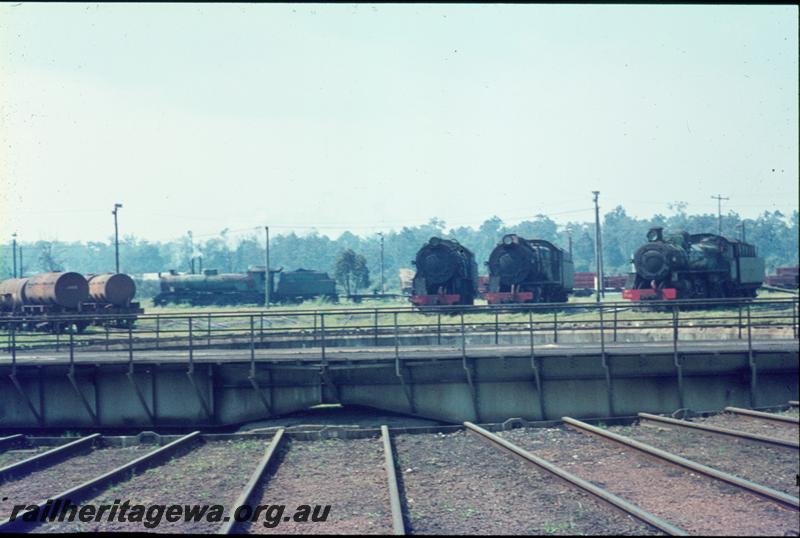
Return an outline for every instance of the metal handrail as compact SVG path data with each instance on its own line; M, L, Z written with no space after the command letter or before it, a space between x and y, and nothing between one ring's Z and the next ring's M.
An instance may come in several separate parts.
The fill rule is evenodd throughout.
M266 340L294 338L301 341L298 346L306 347L309 340L324 347L326 339L355 336L373 337L377 346L382 336L388 341L393 334L407 336L436 334L439 344L443 335L456 337L462 333L460 317L467 319L464 331L471 335L495 334L494 343L499 344L501 334L530 332L540 334L552 334L554 343L558 341L559 331L611 333L616 343L619 332L698 329L737 329L740 340L746 328L749 340L753 329L791 327L795 339L798 333L798 298L775 299L653 302L646 306L667 306L647 315L627 302L559 304L557 311L552 304L517 305L492 305L439 309L411 322L398 321L399 315L419 315L420 311L412 307L399 307L294 311L209 312L197 313L149 314L138 316L139 327L119 329L106 327L81 335L69 333L65 344L59 334L52 335L22 330L25 324L42 319L28 317L2 318L7 336L4 349L13 354L24 349L69 348L101 347L107 350L124 344L131 354L134 349L183 349L188 345L189 350L249 343L248 335L255 347L262 347ZM680 311L687 304L707 307L732 306L736 308L716 316L700 311ZM493 314L493 320L470 319L466 317ZM599 318L571 317L577 314L600 314ZM512 316L519 315L521 319L500 319L500 314ZM625 319L620 319L619 313L625 313Z

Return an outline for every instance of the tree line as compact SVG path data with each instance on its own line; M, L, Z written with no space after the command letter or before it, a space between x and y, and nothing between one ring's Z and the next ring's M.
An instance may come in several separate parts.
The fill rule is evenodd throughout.
M571 240L575 271L595 271L595 222L575 221L560 225L544 214L514 225L507 225L498 217L489 218L476 228L465 226L448 229L444 221L434 218L424 225L407 227L384 233L384 274L386 291L400 289L398 269L410 267L418 249L433 235L454 239L475 253L481 275L487 273L485 262L503 234L515 233L523 237L545 239L567 250ZM190 271L192 256L205 268L228 272L242 272L252 265L264 265L265 253L264 238L255 231L244 235L234 235L224 229L218 236L192 243L188 236L174 241L154 242L128 235L120 240L120 271L135 275L169 270ZM371 289L380 287L380 237L377 233L362 237L347 231L334 240L315 231L302 236L291 233L274 235L269 243L271 267L292 270L300 268L326 271L333 277L344 273L340 257L348 250L364 260L356 260L348 253L347 264L356 270L342 288L349 287L354 293L370 282ZM683 230L693 233L717 233L718 221L715 214L687 214L685 202L670 204L671 215L657 214L647 220L630 217L620 205L604 215L601 224L604 268L607 275L629 273L632 254L645 240L646 231L653 226L663 226L668 233ZM798 265L798 210L787 216L778 211L765 211L755 219L742 219L733 211L722 217L722 235L731 238L741 238L743 223L746 241L755 245L766 262L768 272L774 272L775 267ZM114 271L114 246L112 237L108 242L78 242L42 241L17 243L22 248L23 266L26 275L45 271L66 270L90 273ZM0 246L0 276L8 279L12 273L11 243Z

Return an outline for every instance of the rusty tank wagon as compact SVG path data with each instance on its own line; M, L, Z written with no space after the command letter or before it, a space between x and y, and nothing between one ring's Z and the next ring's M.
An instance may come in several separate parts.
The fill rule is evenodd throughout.
M0 323L7 323L10 318L24 319L25 328L32 330L43 330L51 332L59 332L75 328L79 333L91 325L107 325L119 327L132 326L138 314L144 313L137 303L132 302L136 292L135 283L127 274L90 275L89 281L82 274L74 272L48 272L25 278L11 279L0 281Z

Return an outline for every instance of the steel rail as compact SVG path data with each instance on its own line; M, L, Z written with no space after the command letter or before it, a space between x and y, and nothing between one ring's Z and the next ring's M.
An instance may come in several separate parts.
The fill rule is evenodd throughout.
M44 467L52 466L86 450L90 450L95 443L100 440L102 434L97 433L84 437L7 466L0 469L0 485L12 479L17 479Z
M251 498L257 486L265 474L276 455L284 437L285 428L280 428L275 434L265 451L264 455L253 472L250 478L240 494L228 511L228 520L223 523L215 534L233 534L238 525L243 522L237 521L235 517L238 507L247 505Z
M742 478L696 462L646 444L585 423L569 417L561 417L564 423L582 433L587 433L616 444L633 449L645 454L675 465L727 483L795 510L800 510L800 499L787 494Z
M385 465L387 476L392 516L393 531L395 535L406 535L406 530L402 510L401 500L397 478L396 469L389 429L386 425L382 425L380 429L385 457Z
M734 407L725 407L724 411L737 415L745 416L750 418L754 418L768 420L796 425L800 425L800 419L796 417L783 416L781 415Z
M37 512L41 514L45 509L45 505L52 500L54 504L62 500L67 500L76 504L90 495L94 492L117 482L123 481L134 472L144 469L156 464L182 446L202 440L200 431L195 431L101 475L56 495L49 496L47 500L39 502L37 506ZM27 531L44 522L41 521L24 521L21 516L13 521L9 518L0 522L0 533L13 531L22 527Z
M0 450L4 450L9 447L13 446L17 444L25 441L25 436L22 434L16 434L5 437L0 437Z
M637 414L643 422L651 422L667 424L699 431L731 437L754 441L771 445L775 445L789 448L800 449L800 442L780 439L751 433L742 431L695 423L684 420L680 420L642 412Z
M619 497L593 484L574 475L550 462L531 453L504 439L470 422L463 422L469 432L498 449L517 457L555 476L569 485L591 495L595 498L606 503L614 508L672 536L687 536L687 532L630 503Z

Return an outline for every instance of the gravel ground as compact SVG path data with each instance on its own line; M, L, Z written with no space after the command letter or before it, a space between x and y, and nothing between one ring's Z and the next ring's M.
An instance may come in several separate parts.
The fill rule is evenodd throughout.
M792 440L797 440L799 430L797 425L764 420L734 415L727 412L707 417L693 419L695 422L747 432L781 439Z
M402 481L408 512L407 523L411 532L418 534L496 534L503 535L538 534L617 534L638 535L655 533L652 529L597 503L587 494L578 492L549 475L527 464L512 458L465 432L451 434L417 435L401 435L396 437L397 465L402 471Z
M197 446L192 450L181 453L159 466L150 469L101 493L96 497L81 504L112 505L117 498L123 502L129 500L131 505L140 504L145 506L157 504L170 505L219 504L228 507L235 501L264 453L269 441L265 440L207 442ZM117 531L171 533L215 533L222 523L205 521L187 522L169 522L162 518L159 525L154 528L146 528L142 522L114 521L59 523L40 526L40 532L112 532Z
M8 497L7 501L0 503L0 520L7 518L15 504L32 504L41 502L56 494L71 488L140 456L153 449L152 445L126 448L108 448L96 449L87 454L73 457L54 466L42 469L13 481L0 485L0 494L3 498Z
M732 486L691 473L585 434L559 429L520 430L504 433L504 437L631 502L692 534L709 535L769 535L773 536L796 535L800 532L800 522L796 511L782 508L773 503L743 492Z
M0 468L5 467L55 448L57 448L52 446L43 446L39 447L31 447L7 450L1 453L0 454Z
M646 427L632 426L607 428L611 431L637 440L720 470L795 496L799 493L796 477L800 471L800 460L797 449L774 447L764 444L690 430L677 427L671 428L665 425L656 427Z
M337 439L309 442L290 441L285 443L278 464L259 491L253 493L259 505L286 505L284 520L274 528L264 527L264 517L249 527L249 533L317 534L392 534L391 513L382 441L378 438L346 440ZM301 505L331 505L326 522L306 522L284 521Z

